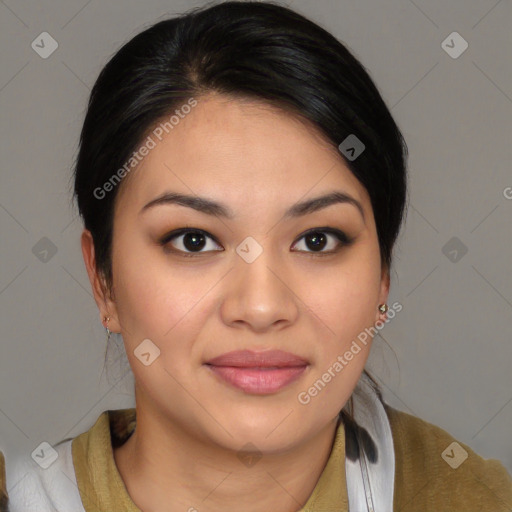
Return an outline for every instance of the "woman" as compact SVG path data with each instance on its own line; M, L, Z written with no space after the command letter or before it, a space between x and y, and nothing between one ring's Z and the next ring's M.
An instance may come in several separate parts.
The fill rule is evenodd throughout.
M135 381L136 409L105 411L88 431L53 447L58 458L46 468L19 467L12 478L26 476L11 497L13 511L67 510L190 511L451 510L506 511L512 507L512 480L498 460L485 460L439 428L387 406L364 368L375 332L401 310L400 303L387 304L393 245L399 232L406 201L406 145L381 96L361 64L332 35L289 9L268 3L227 2L155 24L128 42L103 69L92 91L76 161L74 191L85 226L81 241L84 260L106 334L121 333Z

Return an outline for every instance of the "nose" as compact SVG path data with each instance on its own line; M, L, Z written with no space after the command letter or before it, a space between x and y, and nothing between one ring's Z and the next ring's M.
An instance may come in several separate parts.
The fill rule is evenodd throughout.
M271 251L264 250L256 260L250 263L237 256L235 260L235 266L229 274L225 295L221 308L221 313L224 323L232 327L249 328L255 332L263 332L273 329L281 329L294 323L297 319L300 309L300 300L294 289L290 270L271 255Z

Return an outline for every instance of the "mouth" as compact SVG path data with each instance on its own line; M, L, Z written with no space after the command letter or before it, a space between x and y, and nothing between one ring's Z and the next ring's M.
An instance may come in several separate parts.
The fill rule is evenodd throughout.
M301 377L309 365L308 361L294 354L277 350L258 352L245 350L226 353L204 363L212 373L226 383L247 393L261 395L274 393L282 389Z

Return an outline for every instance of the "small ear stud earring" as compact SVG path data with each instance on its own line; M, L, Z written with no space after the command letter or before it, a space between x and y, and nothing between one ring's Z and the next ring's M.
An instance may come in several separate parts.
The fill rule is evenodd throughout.
M111 332L108 327L108 322L110 319L110 317L105 316L103 320L104 323L106 324L105 327L107 334L107 344L110 340L110 338Z
M386 313L388 310L389 309L387 304L380 304L378 308L381 313Z

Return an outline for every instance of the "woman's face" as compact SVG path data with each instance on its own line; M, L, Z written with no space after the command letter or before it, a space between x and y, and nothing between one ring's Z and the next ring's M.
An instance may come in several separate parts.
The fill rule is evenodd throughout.
M314 436L335 419L352 392L363 369L371 345L359 343L360 349L349 361L343 357L359 334L381 318L377 306L387 300L388 278L381 270L379 247L370 200L365 189L350 172L339 155L313 129L286 114L256 102L244 102L217 95L204 96L161 140L151 135L156 144L122 184L115 207L113 245L113 277L114 303L97 299L103 314L110 316L109 329L122 334L136 384L137 409L205 442L236 450L251 441L261 452L279 452ZM266 352L272 350L286 351L303 361L288 361L293 367L283 368L283 361L254 362L227 360L214 367L206 362L232 351ZM352 198L348 201L318 201L305 208L299 205L334 193ZM189 198L180 203L172 201L152 202L166 194L181 194ZM320 379L316 394L307 392ZM342 357L342 371L332 370ZM256 369L261 363L275 369ZM189 232L165 235L186 228ZM241 364L253 369L230 367Z

